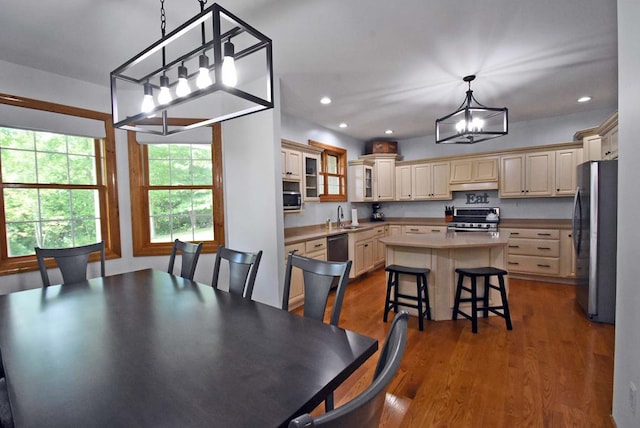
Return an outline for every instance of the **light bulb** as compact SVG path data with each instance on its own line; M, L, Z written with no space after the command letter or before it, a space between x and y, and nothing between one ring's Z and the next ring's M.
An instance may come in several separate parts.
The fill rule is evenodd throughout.
M203 54L199 58L199 72L198 76L196 80L196 84L198 88L203 89L211 85L212 81L209 72L209 60L207 56Z
M179 97L183 97L188 95L191 93L191 89L189 85L187 80L188 72L185 66L182 65L178 67L178 83L176 89L176 95Z
M462 133L466 131L466 121L463 119L456 124L456 129L458 133Z
M230 42L226 42L224 45L224 57L222 67L222 83L228 86L235 87L237 83L237 76L234 57L234 45Z
M153 99L152 86L148 82L144 84L144 94L141 106L141 111L144 113L149 113L155 108L155 104Z
M484 122L483 120L478 118L474 118L471 123L471 128L472 128L474 132L479 132L483 130Z
M167 76L160 76L160 92L158 96L158 103L162 105L167 104L172 101L172 97L169 88L169 80Z

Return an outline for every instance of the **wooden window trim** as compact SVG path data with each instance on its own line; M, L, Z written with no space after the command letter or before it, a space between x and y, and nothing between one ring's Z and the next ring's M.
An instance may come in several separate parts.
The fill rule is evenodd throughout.
M328 188L328 176L334 176L339 177L340 187L340 195L330 195L325 193L319 194L320 202L345 202L348 200L347 185L347 150L339 147L329 145L315 141L309 140L309 145L323 149L321 156L321 163L322 165L320 173L321 178L324 184L323 188L325 192ZM326 154L333 154L339 158L338 166L340 173L338 174L329 174L325 172L327 169L326 158Z
M98 185L96 186L99 190L101 223L101 235L105 243L105 258L110 259L121 258L121 249L119 215L116 160L115 139L112 116L106 113L18 96L0 93L0 104L72 116L104 122L105 138L94 140L97 147L96 154ZM0 248L0 275L9 275L38 269L37 262L35 255L9 258L5 241ZM3 188L10 187L2 185L0 189L0 232L3 238L6 237L6 222L4 216ZM89 261L99 261L99 255L95 254L90 257ZM64 185L50 185L51 188L69 188ZM13 186L12 187L29 187L29 186ZM46 187L39 184L37 187ZM70 186L75 188L80 186Z
M150 238L148 188L148 166L147 145L137 143L137 133L133 131L127 131L129 161L132 234L133 256L157 256L170 254L174 243L152 243ZM211 186L202 186L202 188L213 189L213 206L214 228L215 241L203 241L202 252L214 253L219 245L225 245L222 161L222 126L217 123L212 126L212 162L213 174Z

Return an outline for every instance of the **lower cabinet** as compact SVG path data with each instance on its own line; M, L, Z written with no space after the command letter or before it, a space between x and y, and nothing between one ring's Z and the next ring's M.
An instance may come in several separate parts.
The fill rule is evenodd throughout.
M402 225L402 234L405 235L427 234L436 233L446 233L448 227L444 226L438 226L416 225Z
M500 234L505 233L509 235L507 268L510 272L534 275L570 278L575 275L574 270L575 258L572 259L570 236L570 231L551 229L500 228Z
M380 265L384 264L385 256L385 251L384 244L379 243L379 239L387 235L387 226L382 225L375 228L349 233L349 259L353 261L349 277L355 278L376 268Z
M327 255L326 238L323 237L285 246L285 265L286 267L288 255L291 251L296 250L295 254L311 258L322 260L327 260ZM300 306L304 303L304 290L302 272L300 269L293 269L292 273L289 298L289 310L294 309Z

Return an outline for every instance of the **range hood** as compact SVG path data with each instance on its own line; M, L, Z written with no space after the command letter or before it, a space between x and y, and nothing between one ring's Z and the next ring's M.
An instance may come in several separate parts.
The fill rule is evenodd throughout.
M450 191L470 191L491 190L495 190L499 189L497 181L492 181L488 182L473 182L450 184Z

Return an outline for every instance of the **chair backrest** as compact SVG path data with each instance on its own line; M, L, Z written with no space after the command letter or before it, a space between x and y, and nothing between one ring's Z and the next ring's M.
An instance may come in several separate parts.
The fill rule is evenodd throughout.
M45 263L45 258L53 258L58 266L62 275L63 280L63 284L75 283L87 280L86 274L89 256L93 253L100 252L101 276L105 277L105 251L104 241L83 246L57 249L35 247L35 252L44 287L50 285L47 269Z
M323 321L329 293L333 284L337 282L336 294L330 318L330 324L337 326L344 297L349 277L349 273L352 262L349 260L345 262L332 262L309 258L297 255L292 252L288 254L282 305L282 310L288 310L288 305L293 268L301 269L303 273L304 299L303 316Z
M380 354L373 380L370 386L352 400L336 409L315 417L305 413L289 422L289 428L311 427L334 428L332 427L369 428L379 426L386 395L386 389L396 373L403 357L406 344L408 313L402 310L394 319Z
M253 291L255 280L262 254L261 250L256 253L242 252L219 246L216 253L212 282L213 287L218 288L218 279L222 260L226 260L229 268L229 292L246 298L251 299Z
M187 279L192 280L194 275L198 260L203 244L201 243L196 244L175 239L169 261L168 272L169 273L173 274L176 254L179 252L181 253L181 268L179 276Z

